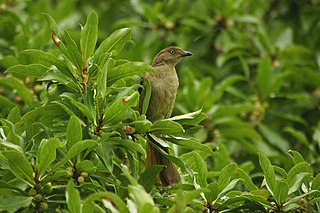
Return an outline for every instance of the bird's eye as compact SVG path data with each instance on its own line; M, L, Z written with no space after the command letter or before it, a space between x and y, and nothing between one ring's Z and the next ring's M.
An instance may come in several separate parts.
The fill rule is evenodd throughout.
M175 53L177 52L173 49L169 51L171 52L170 53L173 55L177 54Z

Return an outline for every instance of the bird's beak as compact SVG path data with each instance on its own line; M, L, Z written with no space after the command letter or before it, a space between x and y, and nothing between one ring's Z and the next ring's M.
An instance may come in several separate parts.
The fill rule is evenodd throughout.
M192 56L192 53L188 51L183 51L181 55L182 57L191 56Z

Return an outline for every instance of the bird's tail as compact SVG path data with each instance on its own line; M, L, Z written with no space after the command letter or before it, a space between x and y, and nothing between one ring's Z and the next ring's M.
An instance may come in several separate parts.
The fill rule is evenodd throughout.
M161 149L167 153L169 153L169 152L168 148L162 147L152 138L151 137L147 137L147 144L146 151L147 155L146 162L146 168L150 168L151 166L158 165L165 165L165 167L159 174L159 178L162 184L166 186L176 183L180 182L181 178L177 169L175 165L169 160L160 153L156 148ZM157 148L153 147L157 145Z

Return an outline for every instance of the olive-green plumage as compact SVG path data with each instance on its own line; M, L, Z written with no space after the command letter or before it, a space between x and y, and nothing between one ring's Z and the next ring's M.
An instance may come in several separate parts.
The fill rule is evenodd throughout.
M179 84L179 80L176 72L175 67L185 56L191 56L192 52L185 51L178 47L168 47L159 52L155 57L152 64L155 70L155 72L146 73L144 77L149 80L151 88L151 94L146 115L149 120L153 122L157 120L169 118L172 112L177 93ZM151 144L147 144L147 154L146 167L148 168L154 165L163 165L167 166L158 174L163 185L169 185L180 181L180 176L174 164L173 164L156 150ZM142 105L146 92L147 91L143 90L140 97L140 113L142 110ZM145 87L145 82L142 81ZM164 150L168 153L167 149Z

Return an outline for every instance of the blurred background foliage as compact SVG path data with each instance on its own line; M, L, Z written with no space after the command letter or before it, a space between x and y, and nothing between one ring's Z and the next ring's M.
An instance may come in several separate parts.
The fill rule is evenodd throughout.
M320 111L319 107L320 95L320 74L319 70L320 56L320 2L316 0L274 0L264 1L242 0L168 0L160 1L148 0L106 1L100 0L86 1L68 0L64 1L44 0L35 1L1 0L0 8L0 116L5 118L17 101L24 113L30 108L14 91L8 90L9 86L3 81L4 72L8 67L18 64L17 55L20 51L27 49L38 49L56 54L57 50L52 42L50 29L43 13L51 15L56 21L60 30L66 28L77 42L80 37L80 23L85 23L86 17L92 10L97 12L99 19L99 29L98 44L115 30L124 27L132 28L134 44L126 45L119 58L150 63L152 59L159 50L170 45L176 45L193 52L193 56L182 62L177 69L181 84L174 110L174 116L202 109L208 116L202 123L205 128L195 136L204 143L212 144L216 147L215 156L207 158L209 177L215 177L216 173L231 162L235 162L248 172L259 172L257 152L262 152L276 164L287 170L292 167L292 163L287 159L288 150L297 150L311 165L317 174L320 169L319 163L320 141ZM30 90L41 100L41 85L28 78L21 78Z

